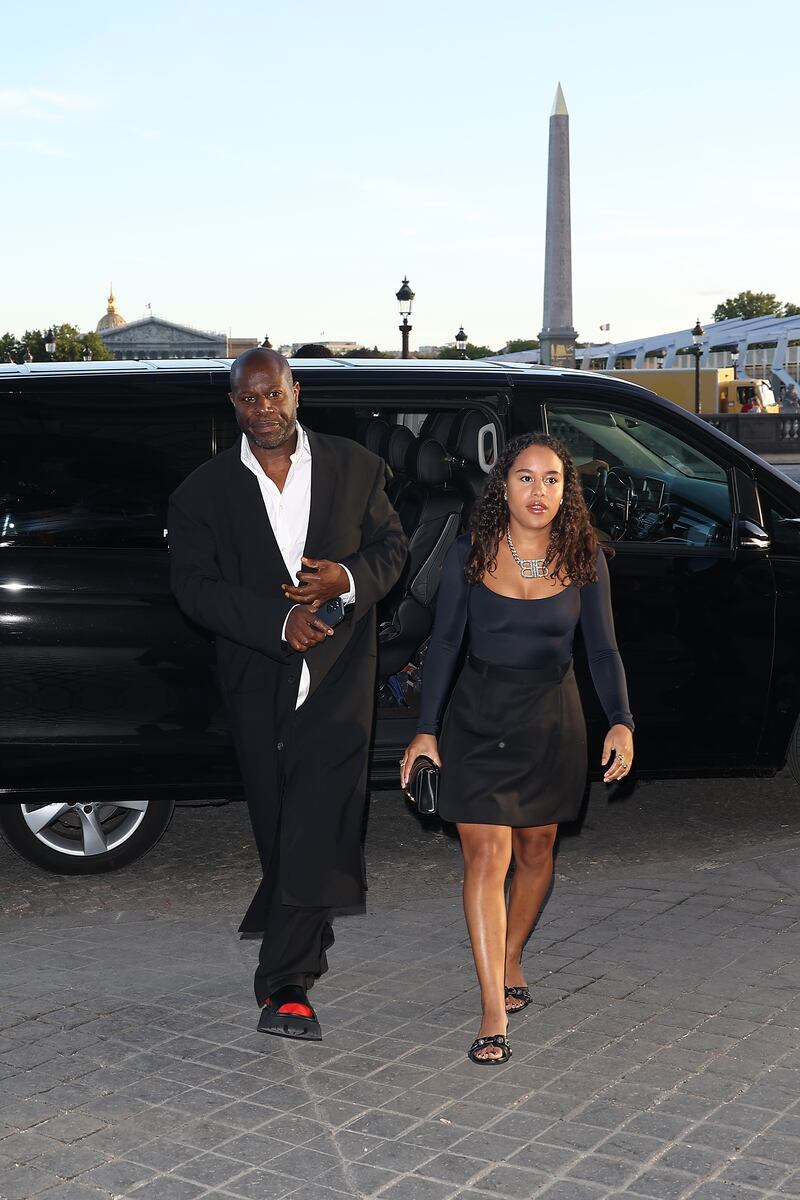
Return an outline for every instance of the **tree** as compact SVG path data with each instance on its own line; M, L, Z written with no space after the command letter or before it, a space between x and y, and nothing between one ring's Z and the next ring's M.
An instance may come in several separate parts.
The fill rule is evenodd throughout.
M800 314L800 307L791 303L782 304L774 293L755 292L747 290L720 303L712 313L714 322L732 319L750 319L763 316L790 316Z
M343 357L350 359L374 359L392 357L391 352L380 351L376 345L371 349L364 347L359 347L346 353Z
M468 359L479 359L489 357L495 353L487 346L477 346L467 341L463 351L459 348L454 346L445 346L440 349L437 357L440 359L446 359L450 360L457 359L464 357Z
M540 342L536 339L510 339L506 344L503 352L508 354L540 349Z
M67 323L52 327L55 334L55 350L53 356L54 361L81 361L87 348L91 353L93 360L108 360L112 357L100 336L94 331L81 334L77 326ZM42 330L27 330L20 339L9 333L0 336L0 358L6 360L9 355L14 362L20 363L26 360L29 351L34 362L48 361L50 357L45 351L45 336Z

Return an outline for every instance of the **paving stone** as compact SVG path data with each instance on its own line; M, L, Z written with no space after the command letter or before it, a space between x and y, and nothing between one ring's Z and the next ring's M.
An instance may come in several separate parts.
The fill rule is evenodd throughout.
M504 1164L496 1167L480 1177L473 1186L481 1191L511 1199L527 1200L540 1189L551 1182L550 1176L544 1173Z
M102 1200L102 1194L94 1187L79 1180L70 1180L57 1185L43 1194L51 1200Z
M589 1154L577 1161L567 1172L568 1176L592 1183L602 1184L608 1187L622 1187L637 1174L638 1166L630 1161L611 1158L597 1154Z
M569 1149L547 1145L537 1141L524 1146L509 1159L509 1164L553 1175L558 1174L579 1157L581 1152L576 1149Z
M206 1192L206 1187L171 1175L159 1175L135 1189L136 1200L193 1200Z
M196 1156L201 1152L202 1148L186 1145L167 1139L156 1139L140 1146L130 1148L125 1157L138 1165L149 1167L155 1171L166 1172L171 1171L181 1164Z
M597 1151L607 1156L620 1158L640 1163L644 1163L652 1159L666 1148L668 1142L651 1137L634 1134L628 1134L624 1129L602 1142L596 1147Z
M420 1175L456 1185L465 1184L485 1169L486 1163L480 1160L453 1153L446 1152L437 1155L418 1168L415 1173Z
M630 1185L630 1190L640 1195L653 1197L659 1200L675 1200L686 1195L697 1186L697 1179L689 1175L657 1167L653 1167L634 1177Z
M761 1200L765 1193L742 1185L717 1181L711 1181L701 1184L692 1194L692 1200Z
M16 1164L22 1165L33 1160L46 1153L58 1148L58 1144L34 1131L25 1131L12 1134L4 1139L0 1144L0 1152Z
M748 1155L737 1159L730 1163L719 1173L718 1180L723 1183L736 1184L767 1190L771 1190L775 1188L787 1178L787 1165L757 1161Z
M114 1194L125 1194L136 1185L153 1177L157 1173L153 1169L125 1160L115 1160L103 1164L84 1173L82 1181L99 1189Z
M606 1189L598 1186L578 1181L563 1180L555 1183L536 1194L536 1200L599 1200L607 1195Z
M428 1174L423 1165L430 1161L434 1153L429 1149L401 1141L385 1141L369 1151L360 1161L366 1164L380 1167L400 1173L414 1171L422 1175Z
M65 1146L58 1145L37 1157L34 1163L37 1167L51 1172L63 1180L69 1180L106 1162L106 1155L95 1149L77 1144Z
M707 1121L697 1125L684 1135L682 1140L692 1145L708 1147L731 1154L736 1153L740 1150L743 1143L748 1141L751 1135L746 1131L716 1124L712 1121Z
M800 1142L773 1135L767 1132L750 1141L747 1147L748 1156L770 1162L785 1163L790 1168L800 1166Z
M395 1173L376 1166L367 1165L361 1162L353 1162L340 1165L325 1173L319 1182L325 1185L345 1192L345 1194L358 1196L362 1194L371 1196L392 1182L396 1182L398 1177ZM254 1200L263 1200L263 1196L258 1196L254 1193Z
M249 1170L250 1164L212 1152L198 1155L175 1168L171 1174L186 1180L209 1187L224 1187L226 1183Z
M395 1182L380 1193L382 1197L386 1197L390 1200L447 1200L453 1194L451 1185L414 1176L408 1176Z
M574 1121L558 1121L553 1124L535 1140L544 1142L551 1145L584 1150L592 1149L605 1139L606 1133L604 1129Z
M2 1192L3 1200L28 1200L32 1197L45 1193L60 1182L57 1176L53 1173L41 1170L29 1164L15 1167L3 1173L2 1184Z

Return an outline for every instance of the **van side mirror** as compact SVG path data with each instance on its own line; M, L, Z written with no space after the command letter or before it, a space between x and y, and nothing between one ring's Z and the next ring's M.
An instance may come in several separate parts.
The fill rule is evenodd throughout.
M795 517L791 518L775 517L773 526L774 530L774 541L777 551L800 552L800 518Z
M756 522L743 516L737 516L734 522L734 547L736 551L763 553L769 552L771 546L771 538L764 528Z

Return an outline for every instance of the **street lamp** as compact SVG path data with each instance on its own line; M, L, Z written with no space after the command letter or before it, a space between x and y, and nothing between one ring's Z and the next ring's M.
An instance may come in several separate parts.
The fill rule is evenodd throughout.
M695 326L692 330L691 334L693 343L693 350L695 357L695 413L700 414L700 362L704 332L698 317Z
M44 336L45 350L52 362L56 347L56 333L54 327L50 327L46 332Z
M731 363L733 371L734 381L737 377L737 370L739 358L739 352L738 347L731 351Z
M663 369L667 353L666 348L662 348L658 350L656 355L658 368Z
M463 323L455 335L455 340L459 353L459 357L462 359L467 359L466 348L468 337L463 328Z
M91 348L87 345L84 349L82 354L82 358L85 363L91 362L92 358L92 353Z
M399 328L402 338L401 358L406 359L410 358L409 347L409 337L412 327L408 320L410 315L415 294L410 288L408 278L404 277L401 286L396 295L402 322Z

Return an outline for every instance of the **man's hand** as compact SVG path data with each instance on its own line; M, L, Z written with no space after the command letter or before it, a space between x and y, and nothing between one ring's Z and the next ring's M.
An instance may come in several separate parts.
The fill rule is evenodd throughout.
M350 589L350 583L347 573L340 564L327 560L318 560L302 557L303 568L298 574L299 586L282 585L284 596L299 604L309 606L312 612L316 612L322 604L333 598L346 594Z
M290 612L286 622L285 635L285 640L294 651L303 652L313 646L322 642L328 637L334 635L335 630L319 618L314 616L304 607L296 607Z

